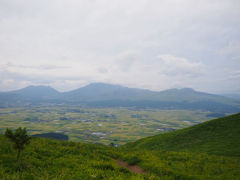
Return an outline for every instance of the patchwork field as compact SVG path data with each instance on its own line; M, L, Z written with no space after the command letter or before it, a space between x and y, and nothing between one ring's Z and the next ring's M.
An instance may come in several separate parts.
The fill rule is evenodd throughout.
M139 110L127 108L101 108L97 109L93 108L83 108L74 106L70 107L45 107L13 108L0 108L0 133L3 133L8 126L8 128L27 127L29 134L38 134L50 132L62 133L68 136L70 141L77 141L97 143L105 144L120 145L148 136L167 132L197 124L213 118L210 112L179 110L161 110L151 109Z

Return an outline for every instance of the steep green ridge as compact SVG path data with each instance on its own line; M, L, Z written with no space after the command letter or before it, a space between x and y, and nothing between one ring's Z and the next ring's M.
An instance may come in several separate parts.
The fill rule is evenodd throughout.
M147 149L151 150L172 151L180 151L203 152L219 155L236 156L240 156L240 113L237 114L213 120L187 128L164 134L153 136L147 138L141 139L135 142L126 144L124 147L130 149Z

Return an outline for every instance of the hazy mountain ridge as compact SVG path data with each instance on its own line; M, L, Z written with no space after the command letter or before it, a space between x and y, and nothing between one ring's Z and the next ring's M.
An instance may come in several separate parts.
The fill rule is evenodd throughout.
M22 96L26 98L38 98L36 99L43 98L55 98L59 97L60 93L61 92L59 92L53 88L49 86L27 86L27 87L14 91L8 92L11 93Z
M234 93L236 94L222 94L222 96L228 97L234 99L240 100L240 94Z
M222 112L240 112L240 101L222 96L200 92L194 90L189 88L177 89L171 89L157 92L148 90L124 87L124 86L101 83L93 83L84 87L71 91L61 93L49 86L29 86L19 90L1 93L0 94L0 107L32 105L42 103L59 103L80 105L94 107L126 107L149 108L176 109L197 109Z

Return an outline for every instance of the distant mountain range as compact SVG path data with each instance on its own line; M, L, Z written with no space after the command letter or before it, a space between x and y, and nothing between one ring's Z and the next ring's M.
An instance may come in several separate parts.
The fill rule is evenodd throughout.
M171 89L163 91L153 91L126 87L118 85L114 85L102 83L93 83L84 87L71 91L61 93L49 86L29 86L19 90L0 93L0 107L32 106L33 105L51 104L74 105L78 105L90 107L124 107L147 108L174 109L186 109L212 111L212 112L231 113L240 112L240 101L232 98L200 92L194 90L189 88L177 89Z
M222 96L228 97L234 99L240 100L240 94L222 94Z

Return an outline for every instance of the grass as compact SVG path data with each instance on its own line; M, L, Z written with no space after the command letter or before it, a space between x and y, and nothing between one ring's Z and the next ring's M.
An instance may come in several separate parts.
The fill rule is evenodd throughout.
M100 145L67 141L62 141L40 138L33 138L31 142L26 148L23 153L22 159L20 164L16 164L16 152L13 148L11 142L2 135L0 135L0 179L7 180L15 180L30 179L37 180L54 179L58 180L79 179L87 180L96 179L107 179L118 180L122 179L151 180L212 180L236 180L240 179L240 157L238 153L239 145L238 140L236 143L232 142L239 139L239 114L230 116L210 121L192 127L161 135L151 137L140 140L134 143L127 144L119 148ZM147 172L146 174L136 174L131 172L127 169L119 166L116 162L118 158L130 164L139 166ZM186 134L188 138L185 138Z
M126 152L122 151L122 155L124 161L130 161L136 157L138 157L138 161L137 165L143 168L145 171L150 172L157 176L161 179L184 179L194 180L192 179L201 180L199 179L205 180L209 179L234 180L240 179L240 157L230 157L214 155L210 155L206 153L179 152L167 151L145 150L129 151L132 153L128 153L127 149Z
M164 134L148 137L132 143L127 144L125 148L132 149L146 149L166 151L180 151L201 152L205 152L210 154L230 156L240 156L240 113L233 115L209 121L187 128Z
M235 157L230 157L211 155L204 153L175 152L144 150L130 151L122 149L99 145L83 143L62 141L40 138L34 138L29 146L27 146L23 153L22 160L20 165L16 164L16 153L11 144L4 136L0 136L0 179L7 180L13 180L32 179L37 180L54 179L58 180L73 179L113 179L151 179L167 179L171 180L180 179L220 179L224 180L229 179L238 179L240 176L240 159ZM132 164L142 167L148 174L136 174L132 173L127 169L119 166L114 159L120 159Z
M117 154L113 148L105 146L99 145L81 143L69 142L48 139L40 138L34 138L29 146L27 146L23 153L21 164L16 164L16 153L11 144L5 137L1 136L0 139L1 144L0 147L0 179L15 179L17 180L28 179L65 179L136 179L151 178L151 176L158 177L153 175L143 175L133 174L121 167L119 167L113 159Z

